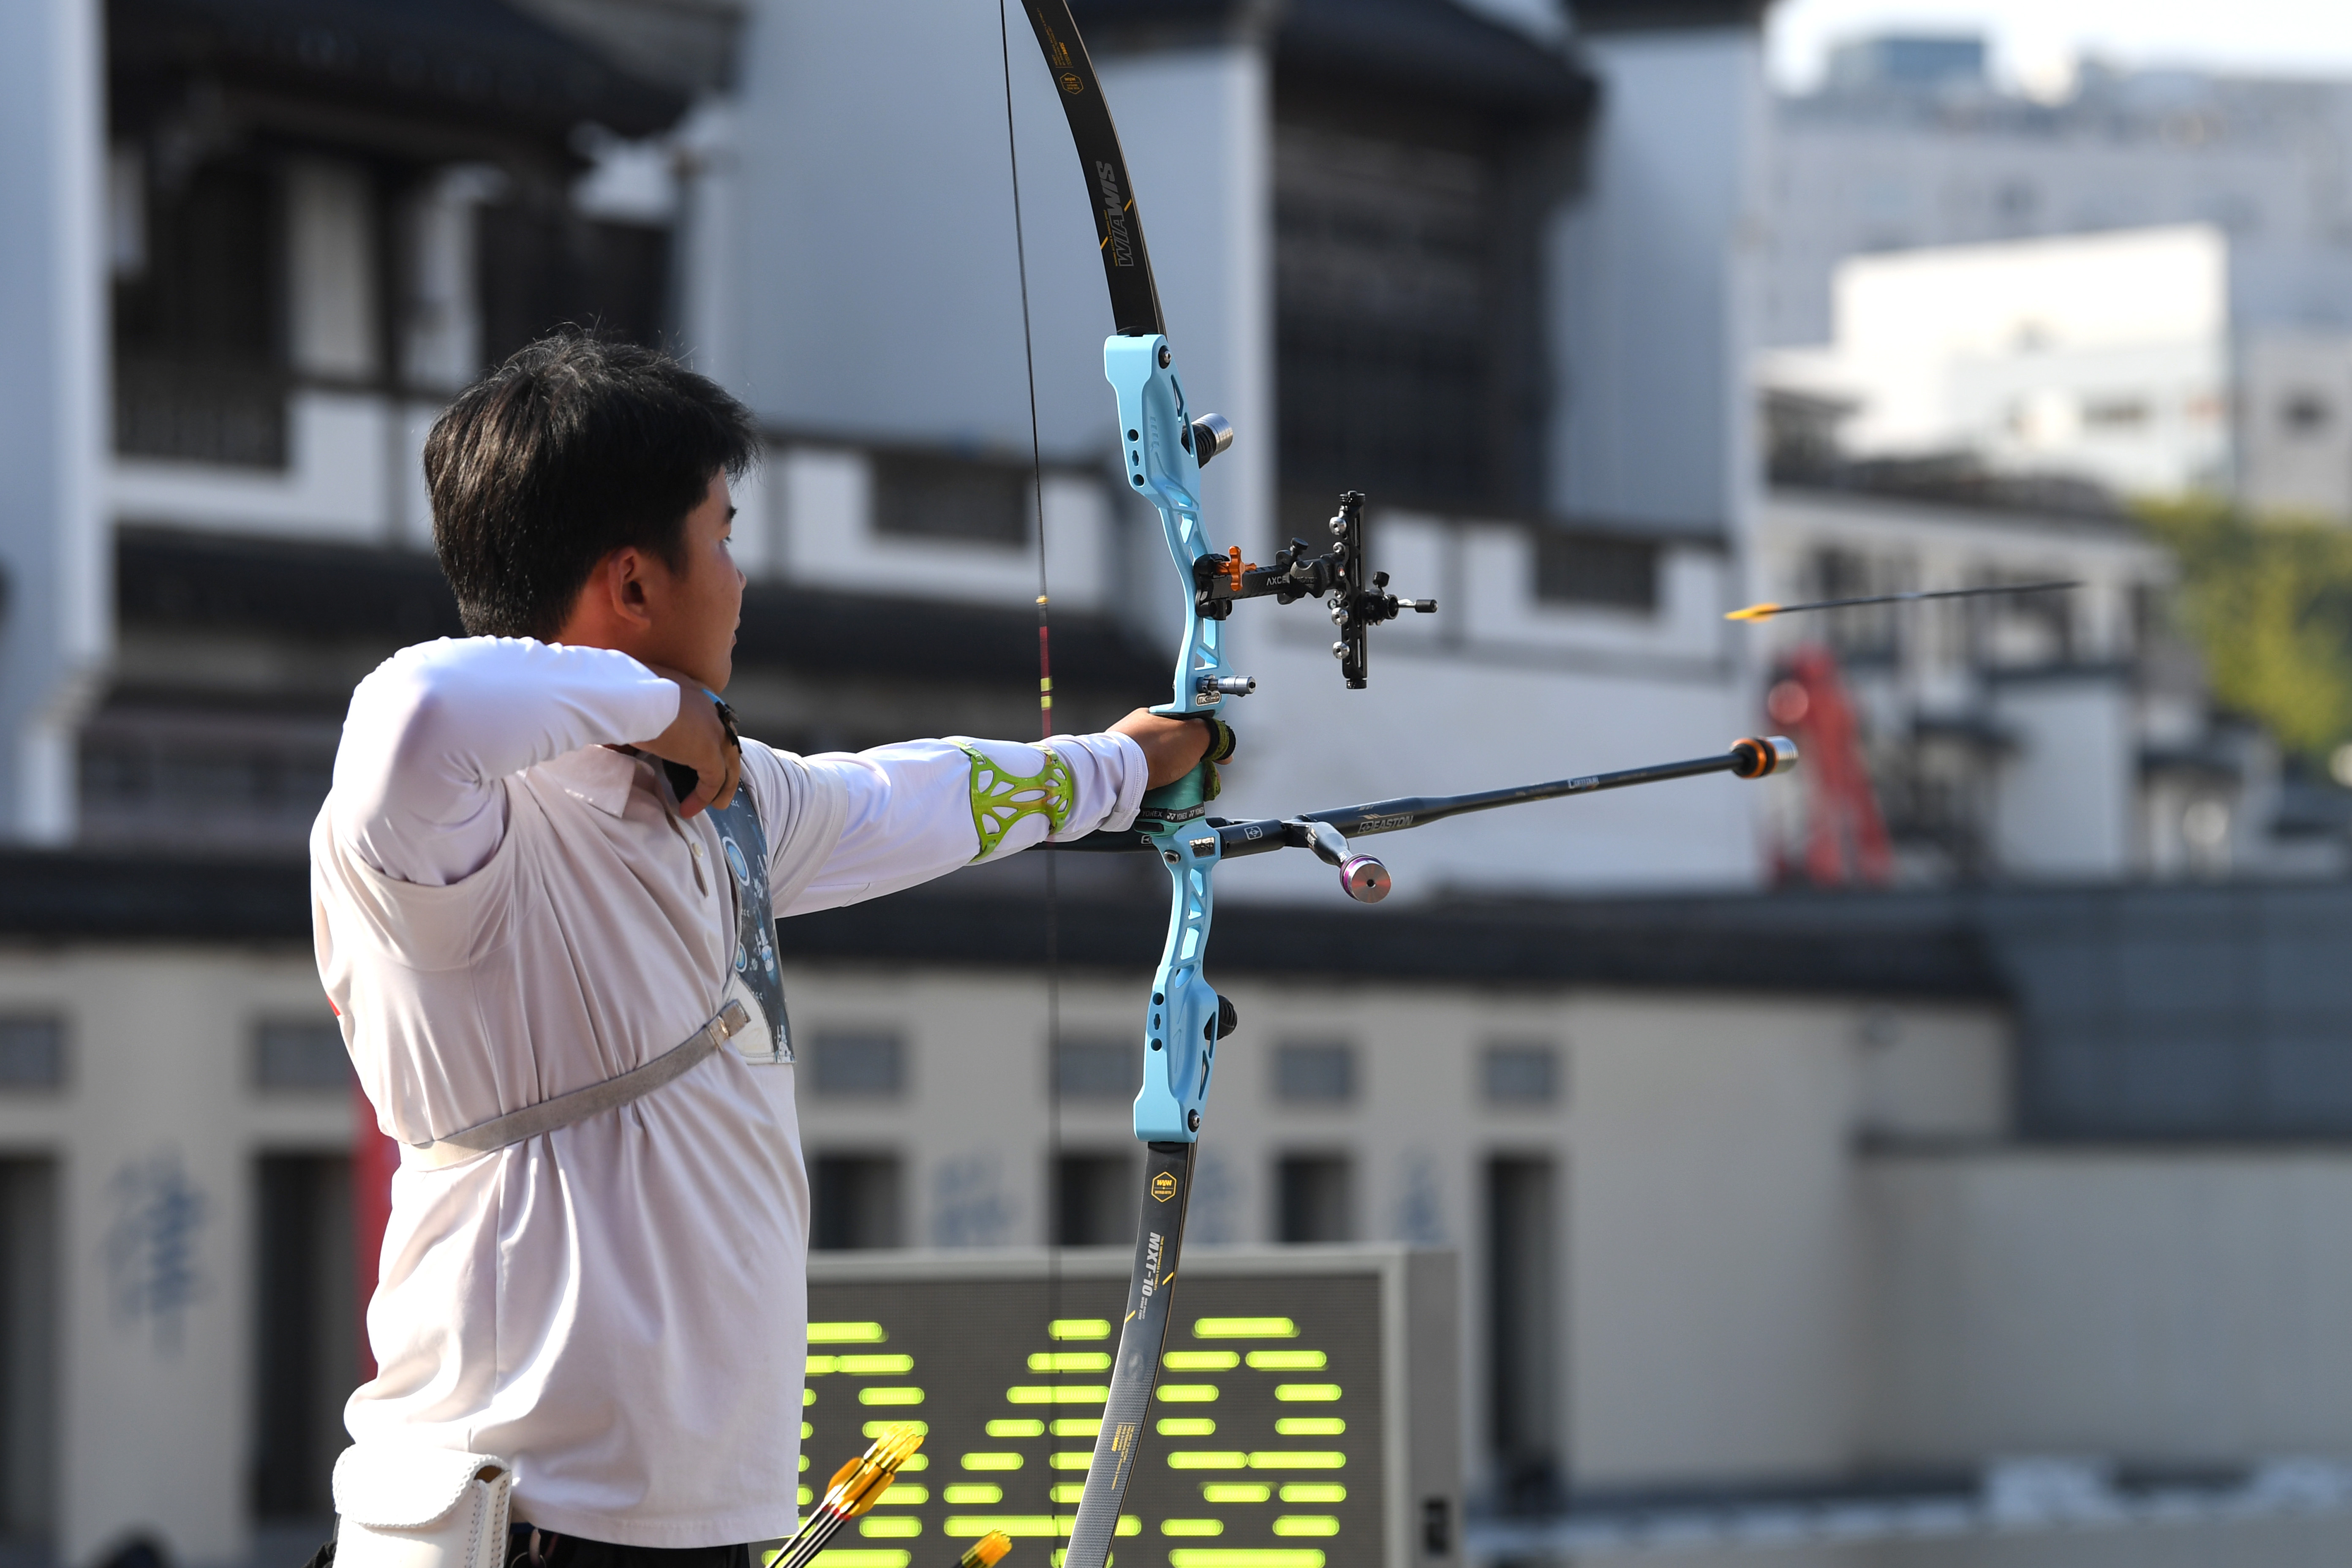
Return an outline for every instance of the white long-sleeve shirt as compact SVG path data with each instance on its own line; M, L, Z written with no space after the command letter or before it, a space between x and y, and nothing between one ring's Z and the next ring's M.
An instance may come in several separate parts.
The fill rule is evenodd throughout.
M796 1517L798 1413L804 1362L807 1198L789 1065L756 1065L725 1050L639 1101L459 1165L399 1172L367 1327L379 1370L346 1410L352 1436L503 1455L517 1464L516 1516L555 1532L625 1544L689 1548L787 1534ZM735 944L733 903L709 816L682 820L655 763L610 747L654 738L676 718L680 690L621 653L477 637L404 649L357 688L311 847L317 961L362 1081L385 1133L410 1145L618 1075L676 1046L717 1011ZM743 773L768 838L771 895L781 915L832 907L918 884L978 858L974 751L1013 779L1043 772L1045 748L1001 742L931 741L802 759L746 740ZM1123 735L1055 737L1075 797L1061 837L1130 823L1146 783L1142 752ZM1046 837L1046 819L1027 815L1006 826L993 854L1013 853Z

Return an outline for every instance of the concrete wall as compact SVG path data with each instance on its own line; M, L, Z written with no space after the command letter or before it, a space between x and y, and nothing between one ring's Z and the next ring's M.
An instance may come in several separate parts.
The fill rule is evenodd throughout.
M264 1093L254 1087L254 1029L260 1022L327 1017L308 952L219 947L16 948L0 954L0 1013L61 1017L66 1025L65 1081L56 1090L0 1092L0 1154L58 1161L58 1224L56 1553L77 1565L132 1533L153 1534L182 1562L233 1561L247 1551L252 1363L254 1165L259 1152L347 1149L352 1117L344 1092Z
M1854 1136L1910 1131L1987 1138L2005 1126L2007 1027L1997 1009L1825 1000L1330 984L1222 982L1243 1020L1220 1058L1188 1234L1202 1244L1275 1240L1276 1168L1286 1154L1339 1155L1351 1162L1355 1236L1454 1247L1464 1256L1466 1454L1475 1485L1488 1471L1486 1169L1498 1156L1551 1162L1559 1253L1558 1445L1579 1485L1693 1484L1840 1472L1853 1459L1860 1233L1850 1168ZM908 1056L908 1088L896 1102L803 1096L803 1140L810 1153L893 1153L907 1163L905 1237L916 1245L999 1245L1042 1240L1051 1131L1043 1096L1044 999L1040 979L848 967L794 972L793 1011L803 1038L829 1031L898 1034ZM1353 1045L1357 1092L1340 1104L1286 1104L1276 1094L1275 1057L1286 1043ZM1061 994L1062 1038L1129 1043L1137 1022L1131 981L1067 979ZM1485 1050L1496 1044L1548 1045L1559 1050L1559 1096L1548 1105L1490 1102L1481 1088ZM1065 1100L1059 1144L1066 1152L1124 1153L1132 1147L1127 1104Z
M2330 1152L2039 1151L2009 1145L2009 1026L1997 1007L1830 998L1328 983L1307 976L1229 983L1244 1027L1224 1046L1191 1224L1202 1246L1274 1239L1279 1162L1308 1154L1348 1163L1353 1236L1454 1247L1462 1254L1465 1461L1474 1495L1492 1485L1489 1162L1548 1161L1555 1195L1554 1440L1572 1484L1591 1494L1664 1489L1727 1495L1895 1470L1967 1475L2000 1456L2064 1451L2132 1463L2231 1467L2284 1456L2352 1454L2352 1247L2339 1221L2352 1201L2352 1155ZM320 1016L314 974L300 950L89 944L0 952L0 1017L60 1016L69 1047L61 1087L0 1093L0 1156L50 1156L58 1172L58 1555L79 1565L134 1531L153 1532L183 1562L229 1563L248 1552L257 1156L343 1149L350 1122L341 1093L262 1091L253 1077L256 1024ZM809 1152L892 1155L901 1163L906 1241L986 1248L1043 1240L1053 1153L1132 1154L1124 1099L1064 1100L1057 1136L1045 1091L1045 986L1040 974L802 963L787 976L800 1037L897 1035L907 1062L903 1090L885 1099L803 1094ZM1075 973L1060 987L1062 1038L1132 1047L1136 976ZM1284 1046L1352 1047L1354 1091L1329 1103L1284 1100L1276 1070ZM1484 1068L1490 1047L1557 1051L1551 1099L1491 1099ZM2057 1563L1996 1534L1970 1546L1882 1541L1885 1563Z
M2352 1152L2105 1151L1880 1155L1867 1162L1860 1189L1874 1256L1882 1359L1868 1415L1870 1451L1889 1464L1967 1464L1986 1454L2074 1451L2194 1465L2295 1452L2352 1453L2352 1237L2341 1221L2352 1208Z
M1664 1031L1622 1014L1579 1051L1570 1331L1575 1355L1573 1472L1580 1487L1689 1484L1836 1473L1849 1465L1856 1369L1846 1351L1857 1326L1858 1241L1845 1163L1857 1102L1859 1049L1853 1035L1811 1009L1727 1003L1685 1013Z
M2143 1525L2095 1530L2068 1529L1971 1535L1962 1538L1781 1545L1766 1542L1677 1545L1625 1552L1580 1552L1572 1560L1584 1568L1622 1563L1645 1568L2332 1568L2352 1555L2352 1520L2323 1518ZM1521 1562L1570 1561L1538 1557Z
M1580 1480L1694 1481L1840 1470L1853 1453L1851 1327L1862 1267L1848 1154L1855 1127L1939 1126L1981 1134L1999 1122L2006 1025L1991 1008L1559 991L1341 985L1308 979L1229 984L1244 1026L1224 1047L1190 1229L1202 1246L1275 1239L1277 1164L1286 1155L1339 1156L1349 1164L1353 1236L1454 1247L1462 1252L1465 1458L1473 1488L1486 1485L1489 1423L1487 1169L1496 1157L1550 1161L1555 1191L1556 1438ZM247 1468L253 1450L256 1158L263 1152L341 1152L350 1125L341 1093L262 1091L254 1078L255 1026L322 1016L309 954L291 949L80 945L0 951L0 1017L52 1015L67 1023L68 1070L59 1089L0 1091L0 1156L47 1155L60 1173L58 1560L79 1565L133 1532L152 1533L184 1563L241 1561L251 1546ZM1058 1142L1047 1115L1045 986L1040 975L802 963L787 976L799 1036L897 1034L908 1063L903 1093L881 1100L803 1094L809 1153L885 1153L902 1162L902 1237L914 1246L1001 1247L1045 1240L1051 1152L1132 1155L1125 1099L1064 1101ZM1139 976L1070 974L1061 989L1062 1038L1133 1048ZM1353 1047L1355 1092L1337 1103L1290 1103L1276 1092L1276 1053L1299 1042ZM1558 1050L1551 1100L1490 1100L1482 1072L1492 1045Z

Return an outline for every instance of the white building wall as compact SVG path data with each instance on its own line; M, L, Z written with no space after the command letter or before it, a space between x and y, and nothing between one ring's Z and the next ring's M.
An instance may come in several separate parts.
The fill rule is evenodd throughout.
M0 565L7 574L7 610L0 637L8 679L0 689L0 837L58 843L73 837L77 800L75 736L111 641L111 578L99 477L110 426L105 329L107 169L103 146L101 8L92 0L26 0L0 9L0 145L9 150L0 184Z
M730 215L723 234L740 259L730 269L740 301L724 361L730 386L772 425L812 432L932 443L1027 457L1030 426L998 19L995 11L927 0L890 0L852 6L811 0L757 0L750 8L739 61ZM1111 323L1087 195L1055 93L1020 15L1012 15L1012 64L1041 428L1048 458L1092 459L1116 438L1099 346ZM1169 180L1134 169L1146 232L1164 291L1216 265L1221 235L1193 235L1156 215ZM1123 97L1110 86L1130 157L1156 141L1183 150L1215 133L1209 105L1188 106L1172 124ZM1209 330L1171 304L1171 325L1194 395L1212 407L1227 399L1223 375L1190 345ZM844 62L866 60L877 37L892 39L890 92ZM1248 300L1220 291L1217 310L1246 310ZM1262 283L1213 275L1201 287Z
M261 1021L326 1016L308 955L212 947L142 944L0 952L0 1011L61 1017L66 1022L66 1081L57 1091L0 1094L0 1152L57 1160L60 1207L58 1263L57 1560L85 1563L134 1533L154 1534L179 1561L215 1563L242 1559L249 1545L254 1164L260 1152L345 1151L352 1117L344 1093L262 1093L254 1088L253 1029Z
M1759 225L1764 109L1759 35L1748 28L1690 28L1589 36L1580 41L1586 64L1601 84L1584 187L1559 221L1550 264L1560 378L1552 471L1552 501L1564 513L1739 536L1755 478L1742 371L1753 331L1748 310Z
M1994 813L1995 845L2001 864L2019 876L2110 881L2135 868L2139 741L2133 723L2131 692L2115 671L2095 670L2000 680L1994 686L1991 714L2017 741L2019 754L2000 771Z
M1381 634L1371 691L1341 692L1319 609L1249 605L1231 625L1233 647L1262 692L1236 710L1248 750L1233 775L1234 808L1283 813L1369 795L1476 788L1711 752L1756 726L1742 637L1713 619L1737 599L1752 465L1737 379L1759 108L1755 37L1732 30L1596 41L1613 64L1607 178L1560 222L1553 267L1570 405L1556 498L1566 509L1664 529L1662 604L1654 616L1539 603L1525 529L1479 519L1375 518L1375 560L1442 613ZM895 444L1026 463L1029 399L997 31L991 17L930 0L849 8L811 0L761 0L750 8L738 86L681 132L680 290L688 349L778 432L769 468L742 484L741 561L755 576L830 588L1030 606L1037 589L1029 549L877 537L863 474L870 449ZM472 216L499 184L485 167L445 169L402 218L403 267L381 278L349 167L311 160L293 174L294 347L306 384L289 395L289 462L280 471L118 458L104 451L100 318L45 313L43 331L80 319L89 330L71 359L87 398L44 401L34 423L86 404L89 433L68 592L54 591L65 561L23 560L12 637L58 617L79 670L108 655L107 521L357 545L428 548L431 515L418 465L434 404L354 389L369 372L363 306L399 288L398 370L414 384L456 389L481 329L470 279ZM1104 57L1098 63L1122 124L1172 337L1193 403L1233 418L1238 443L1202 479L1214 531L1261 560L1276 546L1269 67L1264 39L1242 33L1220 43ZM1048 585L1059 607L1126 618L1149 647L1173 647L1180 599L1153 516L1088 481L1115 434L1099 349L1108 321L1086 197L1058 102L1016 21L1012 62L1045 491ZM1746 886L1761 875L1752 795L1702 784L1451 826L1399 851L1408 897L1453 886ZM60 678L27 717L47 831L69 835L74 729L91 681ZM845 60L880 32L904 44L887 105ZM1242 896L1286 896L1297 883L1253 866L1232 879ZM76 195L94 226L109 183L95 163ZM1656 257L1688 258L1660 286ZM77 448L43 438L40 462Z
M403 420L400 406L380 395L311 388L291 392L288 396L287 465L282 470L243 468L218 464L116 457L108 467L107 498L117 521L156 523L249 535L375 545L391 543L411 509L400 505L412 469L421 478L422 437L431 424Z
M2352 337L2339 332L2297 332L2272 330L2245 333L2240 351L2236 420L2243 501L2252 510L2352 521Z
M1958 1464L1988 1453L2125 1454L2185 1465L2258 1454L2352 1452L2352 1238L2338 1221L2352 1200L2352 1157L2338 1151L1980 1151L1870 1159L1860 1189L1873 1243L1884 1354L1870 1410L1871 1450L1887 1463Z
M1857 1251L1847 1164L1856 1115L1858 1041L1813 1008L1729 1000L1684 1008L1665 1030L1621 1014L1617 1030L1591 1029L1578 1055L1570 1333L1575 1373L1572 1474L1585 1487L1750 1482L1842 1472L1853 1458Z
M1839 437L1851 454L1866 457L1973 452L2001 467L2085 475L2126 493L2172 494L2193 489L2223 489L2231 482L2229 243L2219 228L2183 226L1849 257L1835 267L1833 333L1825 347L1766 355L1765 381L1850 398L1855 409Z

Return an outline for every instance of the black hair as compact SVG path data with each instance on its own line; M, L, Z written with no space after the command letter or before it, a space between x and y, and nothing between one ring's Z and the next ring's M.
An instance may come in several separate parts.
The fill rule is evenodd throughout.
M739 478L758 456L757 435L749 411L717 384L655 350L567 330L526 346L460 395L436 422L423 450L436 552L469 634L551 638L560 632L596 563L625 545L648 550L674 569L683 569L683 523L719 472Z

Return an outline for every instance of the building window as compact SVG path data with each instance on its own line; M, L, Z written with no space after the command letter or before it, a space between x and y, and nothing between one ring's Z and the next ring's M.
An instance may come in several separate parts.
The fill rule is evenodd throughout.
M1055 1246L1096 1246L1126 1245L1134 1242L1139 1202L1135 1158L1124 1153L1073 1153L1061 1155L1055 1173L1054 1209Z
M1273 177L1277 457L1285 516L1297 495L1328 508L1331 492L1362 489L1381 502L1451 511L1522 511L1539 504L1547 332L1541 327L1542 217L1559 195L1565 163L1525 157L1543 134L1451 105L1363 94L1355 84L1290 72L1276 81Z
M1344 1043L1301 1043L1278 1045L1274 1054L1275 1090L1277 1099L1294 1104L1337 1104L1350 1101L1356 1094L1356 1071L1353 1047Z
M61 1018L46 1016L0 1016L0 1090L48 1089L61 1086L65 1072L65 1026Z
M19 1542L53 1539L57 1521L58 1369L63 1363L58 1323L61 1281L57 1165L51 1159L0 1159L0 1534Z
M126 455L270 468L285 464L283 205L278 172L265 162L248 159L210 163L164 189L151 181L136 198L144 202L138 245L129 243L130 223L118 215L113 300L117 450ZM124 207L135 200L132 191L117 189L112 201Z
M1342 1155L1293 1155L1278 1161L1276 1186L1276 1213L1275 1227L1277 1240L1285 1244L1339 1243L1353 1239L1351 1163Z
M1556 1511L1562 1500L1557 1412L1558 1347L1565 1342L1567 1326L1559 1320L1555 1174L1550 1160L1506 1156L1489 1161L1486 1171L1487 1388L1491 1436L1502 1471L1503 1504L1511 1512Z
M80 737L79 793L84 839L127 847L232 852L289 850L302 846L331 784L338 729L303 718L213 711L109 708L95 713Z
M1810 563L1812 590L1805 596L1817 599L1853 598L1906 591L1915 584L1909 562L1832 547L1815 550ZM1841 659L1848 663L1885 665L1899 658L1901 626L1896 605L1878 605L1839 609L1820 618L1821 635Z
M347 1089L353 1082L353 1073L339 1025L331 1020L265 1021L255 1029L254 1072L256 1085L264 1089L325 1091Z
M262 1518L318 1518L334 1510L329 1485L334 1460L347 1441L342 1426L342 1405L359 1379L360 1304L352 1234L352 1162L342 1155L264 1155L257 1163L255 1260L253 1510Z
M2153 412L2146 399L2132 395L2086 399L2083 407L2083 419L2086 429L2111 434L2137 433L2148 425Z
M2329 400L2320 394L2302 389L2291 394L2282 402L2280 408L2281 424L2291 436L2301 437L2315 437L2325 431L2333 420L2333 408Z
M874 456L874 530L884 536L951 540L1018 547L1028 542L1033 505L1033 477L1026 469L922 454L885 452Z
M821 1154L811 1163L812 1212L811 1240L813 1248L826 1250L885 1248L901 1246L901 1165L895 1156L866 1154Z
M906 1071L904 1045L898 1035L879 1032L825 1031L815 1034L809 1044L810 1080L814 1093L825 1096L882 1098L895 1097L904 1092Z
M1559 1096L1559 1051L1550 1044L1498 1044L1487 1047L1481 1063L1485 1100L1493 1104L1541 1106L1553 1103Z
M1620 608L1652 614L1657 608L1659 547L1653 542L1597 536L1546 528L1535 531L1536 592L1539 603Z
M1056 1084L1059 1094L1066 1099L1090 1100L1132 1100L1140 1086L1140 1054L1139 1046L1128 1040L1065 1040L1057 1046Z
M2006 595L1965 601L1970 658L1978 666L2006 668L2036 668L2068 663L2074 656L2074 608L2077 595L2056 592ZM2019 584L2044 581L2064 574L2059 568L2040 573L1992 572L1979 578L1988 584Z
M486 363L496 364L531 342L567 323L592 326L599 335L648 344L661 341L668 288L671 237L665 227L586 218L568 209L562 194L517 179L496 199L475 208L482 353Z

